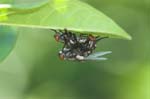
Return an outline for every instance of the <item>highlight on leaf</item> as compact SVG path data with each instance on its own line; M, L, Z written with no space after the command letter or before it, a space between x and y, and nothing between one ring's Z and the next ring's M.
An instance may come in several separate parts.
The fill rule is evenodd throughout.
M0 21L6 21L8 18L8 13L9 15L8 10L7 8L3 8L1 9L0 10Z

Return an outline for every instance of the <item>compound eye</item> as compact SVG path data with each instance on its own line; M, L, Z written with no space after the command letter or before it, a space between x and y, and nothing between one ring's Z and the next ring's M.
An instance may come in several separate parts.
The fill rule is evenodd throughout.
M64 55L63 54L59 54L59 58L62 60L64 60Z
M64 55L62 51L59 51L59 55L58 53L60 59L63 60L64 60L65 56L64 58Z
M59 35L56 34L54 37L57 42L58 42L60 38Z
M95 37L91 35L89 35L89 39L92 41L95 41Z

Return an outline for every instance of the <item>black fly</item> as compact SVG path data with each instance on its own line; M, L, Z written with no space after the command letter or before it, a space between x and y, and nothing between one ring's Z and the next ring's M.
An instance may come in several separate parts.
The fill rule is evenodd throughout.
M102 37L90 35L83 34L77 35L75 33L71 32L66 29L62 30L64 31L60 30L53 30L55 33L54 37L57 42L60 42L64 44L64 45L61 51L59 51L59 56L61 60L77 60L81 61L86 60L106 60L106 58L100 57L106 54L108 54L112 52L110 51L104 52L100 52L92 54L96 47L96 43L101 40L105 38L109 38L107 37Z

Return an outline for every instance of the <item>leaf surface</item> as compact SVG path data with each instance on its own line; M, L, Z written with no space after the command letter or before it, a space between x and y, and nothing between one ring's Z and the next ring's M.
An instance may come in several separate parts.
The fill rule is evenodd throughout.
M62 29L66 28L69 30L74 31L78 33L82 33L93 34L101 36L107 36L115 38L121 38L130 40L131 38L131 36L127 33L111 19L101 12L99 11L87 4L77 0L50 0L46 5L35 10L31 11L24 11L18 12L14 14L8 16L8 19L0 22L0 24L7 25L21 26L28 27L51 29Z

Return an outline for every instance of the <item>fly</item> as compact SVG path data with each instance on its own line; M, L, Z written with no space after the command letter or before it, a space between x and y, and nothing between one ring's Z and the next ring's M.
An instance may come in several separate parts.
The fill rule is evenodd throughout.
M54 37L57 42L60 42L64 44L62 49L59 51L58 55L61 60L76 60L80 61L95 60L106 60L107 58L101 56L108 54L112 53L111 52L111 51L102 52L98 52L94 53L92 52L94 51L96 47L96 43L101 40L105 38L109 38L107 37L94 36L90 34L88 35L89 34L84 34L76 35L76 34L72 32L67 30L67 29L62 30L64 31L60 30L53 30L55 33Z

